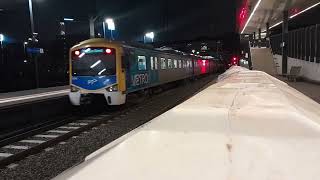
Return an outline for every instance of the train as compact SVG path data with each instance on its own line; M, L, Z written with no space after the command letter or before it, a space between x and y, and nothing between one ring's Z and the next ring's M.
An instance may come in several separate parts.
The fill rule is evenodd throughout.
M212 58L203 58L194 55L183 53L177 50L165 51L140 45L133 45L121 42L113 42L100 38L96 38L81 42L70 49L70 65L69 69L70 79L70 90L69 97L72 105L79 106L85 104L90 104L93 97L99 95L104 97L108 105L121 105L126 103L128 94L147 90L151 88L163 85L168 83L218 72L221 63Z

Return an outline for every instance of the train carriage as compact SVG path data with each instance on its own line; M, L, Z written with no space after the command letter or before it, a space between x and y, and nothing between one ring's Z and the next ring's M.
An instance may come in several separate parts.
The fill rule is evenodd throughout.
M90 39L79 44L71 48L70 53L70 81L71 91L69 95L72 105L79 105L89 103L93 96L98 95L103 95L109 105L120 105L125 103L127 94L172 82L215 72L215 61L207 59L200 59L194 56L186 55L175 53L170 53L147 48L143 48L117 42L110 42L104 39Z

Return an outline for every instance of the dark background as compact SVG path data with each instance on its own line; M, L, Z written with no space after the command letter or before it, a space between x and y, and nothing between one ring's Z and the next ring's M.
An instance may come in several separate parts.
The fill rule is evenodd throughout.
M166 0L77 0L33 0L33 5L35 25L35 31L39 34L37 38L40 42L33 46L43 48L45 53L37 56L39 67L40 87L63 85L68 84L68 49L73 45L81 41L89 38L89 17L94 16L98 16L95 26L96 28L96 34L102 34L102 22L105 18L110 17L114 19L116 26L115 36L116 40L129 41L143 41L144 34L149 31L154 31L156 35L155 40L156 44L162 44L169 45L173 42L185 42L180 45L185 46L187 42L196 40L199 45L207 41L213 41L226 38L229 43L228 47L232 48L232 44L238 36L236 32L236 10L240 0L206 0L190 1L176 0L172 1ZM6 37L3 47L3 51L0 51L3 56L0 68L0 92L4 92L29 89L35 88L35 61L25 51L23 44L31 35L28 0L0 0L0 33L3 33ZM65 22L66 36L60 36L60 23L63 17L74 18L74 22Z

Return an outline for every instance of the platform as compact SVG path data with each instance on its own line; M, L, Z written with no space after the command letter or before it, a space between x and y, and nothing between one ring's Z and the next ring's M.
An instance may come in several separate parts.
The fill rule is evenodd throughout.
M220 77L218 83L210 86L185 102L151 121L151 122L133 131L87 157L85 162L60 175L55 179L90 179L147 180L178 179L191 180L195 179L210 180L214 179L225 180L288 180L317 179L320 175L319 167L320 163L320 105L314 101L283 82L261 71L250 71L237 67L228 71Z
M3 107L25 103L29 103L33 101L37 101L46 99L50 98L54 98L64 96L66 96L70 90L69 91L69 86L57 86L59 87L54 87L37 89L22 91L13 92L7 93L0 93L0 108Z

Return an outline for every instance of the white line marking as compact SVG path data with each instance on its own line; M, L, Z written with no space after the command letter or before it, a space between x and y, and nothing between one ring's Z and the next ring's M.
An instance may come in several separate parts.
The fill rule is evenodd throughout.
M89 124L87 123L70 123L67 125L74 126L85 126Z
M76 122L83 123L91 123L95 121L93 120L80 120Z
M13 149L22 150L26 150L30 148L27 146L22 146L8 145L9 146L5 146L2 148L9 149Z
M81 127L68 126L62 126L58 128L61 129L70 129L75 130L80 128Z
M23 140L19 142L24 143L38 144L41 144L47 141L39 140Z
M15 163L8 165L7 168L12 169L13 169L19 165L17 164L13 164Z
M57 135L37 135L33 137L46 138L56 138L60 136Z
M43 97L57 95L61 94L65 94L69 92L69 90L61 90L59 91L55 91L44 93L35 94L31 95L21 96L10 98L5 98L0 100L0 104L3 103L5 103L12 102L25 100L38 98Z
M13 155L14 154L6 153L0 153L0 157L9 157Z
M46 152L54 150L54 148L46 148L45 150Z
M51 130L47 132L52 133L65 134L70 132L70 131L56 130Z

